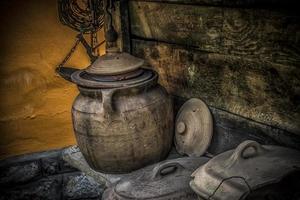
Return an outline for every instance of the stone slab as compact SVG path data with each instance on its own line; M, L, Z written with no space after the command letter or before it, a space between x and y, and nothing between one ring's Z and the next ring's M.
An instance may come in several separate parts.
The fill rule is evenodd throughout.
M112 186L113 184L126 177L131 176L135 173L138 173L138 170L131 173L125 174L107 174L99 172L96 171L91 168L90 167L84 158L78 147L79 146L72 146L72 147L65 149L63 153L63 159L67 162L72 166L76 168L92 178L98 183L103 186L108 187ZM177 153L173 148L172 150L167 158L168 159L172 159L182 157L182 156Z
M85 173L78 172L80 173L68 174L64 175L63 178L63 199L75 200L76 199L100 199L102 195L104 188L91 177L84 174Z

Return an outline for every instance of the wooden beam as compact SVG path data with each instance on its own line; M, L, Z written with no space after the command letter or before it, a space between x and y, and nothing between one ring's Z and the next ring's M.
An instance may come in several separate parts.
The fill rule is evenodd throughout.
M295 10L297 9L298 1L296 0L131 0L129 1L142 2L148 2L165 3L169 4L186 5L201 5L212 6L229 7L250 8L262 8L273 9L275 8Z
M131 51L131 44L130 31L129 14L128 0L120 0L120 13L121 29L122 41L123 45L122 51L130 53Z
M117 1L113 1L114 3L114 8L112 11L113 21L113 25L118 34L118 39L116 43L120 50L124 52L130 52L131 50L131 44L130 39L131 41L130 35L129 16L128 0L121 0ZM107 15L106 17L105 15L105 29L107 29L108 19ZM110 44L107 43L107 45L110 45Z
M129 5L132 37L139 39L150 40L182 45L189 46L205 52L209 52L221 54L246 57L251 59L255 58L269 62L300 67L300 42L299 38L300 30L300 18L299 13L283 11L278 11L262 9L244 9L217 7L186 5L167 4L155 2L142 2L130 1Z

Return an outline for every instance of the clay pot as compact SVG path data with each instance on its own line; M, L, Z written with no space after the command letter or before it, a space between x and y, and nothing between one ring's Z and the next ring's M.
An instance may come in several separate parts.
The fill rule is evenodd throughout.
M95 170L107 173L126 173L159 161L165 158L170 150L173 137L173 104L171 98L164 88L157 83L158 78L158 74L152 70L140 68L143 63L141 59L138 59L128 54L116 52L108 52L107 55L101 57L85 70L79 70L72 73L71 78L72 82L76 83L80 92L73 103L72 112L73 126L78 145L87 162Z

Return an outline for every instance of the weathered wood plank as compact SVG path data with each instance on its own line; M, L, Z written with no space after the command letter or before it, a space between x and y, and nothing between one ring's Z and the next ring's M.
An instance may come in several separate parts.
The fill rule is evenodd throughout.
M192 0L131 0L129 1L146 2L155 2L160 3L177 4L185 4L192 5L205 5L222 6L223 4L223 2L224 0Z
M300 18L299 13L284 11L260 9L243 9L220 7L213 7L189 5L181 5L152 2L142 2L130 1L129 8L130 8L131 30L133 37L159 41L190 46L206 52L212 52L222 54L228 54L238 56L244 56L277 63L282 64L300 66Z
M293 66L288 66L255 59L247 59L241 56L232 56L214 53L208 53L190 49L179 46L155 42L140 40L132 40L133 54L139 57L145 58L150 65L159 72L161 84L165 86L172 94L188 98L193 97L197 97L201 98L211 106L216 107L258 122L266 124L300 135L300 68Z
M297 0L131 0L129 1L150 2L166 3L173 4L183 4L198 5L219 6L243 7L252 8L257 8L255 7L264 8L287 8L291 9L292 8L296 8L293 6L297 6L298 4Z
M254 140L262 144L279 145L297 149L300 150L300 139L299 135L293 134L287 131L256 122L233 114L228 112L211 107L210 109L213 115L214 121L214 132L211 144L209 150L213 154L217 154L225 151L231 149L235 148L242 142L246 140Z

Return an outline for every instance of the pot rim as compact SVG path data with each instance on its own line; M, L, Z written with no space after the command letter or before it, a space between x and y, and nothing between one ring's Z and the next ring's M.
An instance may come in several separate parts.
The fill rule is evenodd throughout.
M158 74L156 71L149 69L143 69L143 73L140 75L136 77L129 79L113 81L98 81L86 79L81 76L86 73L88 73L84 70L80 70L75 72L71 75L72 82L76 84L77 86L85 88L96 89L106 89L119 88L121 89L126 88L135 87L139 85L144 85L144 83L147 83L155 81L157 82L158 78Z

